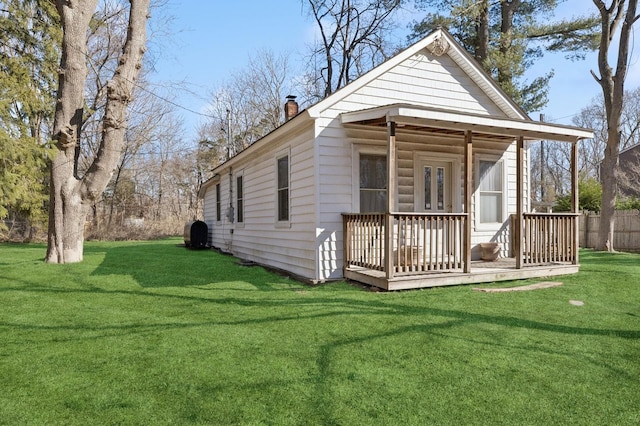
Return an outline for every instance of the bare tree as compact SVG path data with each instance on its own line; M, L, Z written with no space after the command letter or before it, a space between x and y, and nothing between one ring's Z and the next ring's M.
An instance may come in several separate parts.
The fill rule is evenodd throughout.
M320 98L328 96L365 72L387 59L389 47L386 41L391 27L390 17L400 8L401 0L305 0L302 4L307 4L311 15L317 24L321 41L312 53L312 63L320 62L317 79L322 81L323 91Z
M102 198L107 204L108 211L106 212L107 232L111 230L115 212L121 211L123 216L132 216L143 217L147 213L140 203L135 203L133 199L123 201L120 195L119 185L123 177L125 182L131 181L136 186L135 174L134 169L137 163L137 159L145 148L153 148L158 141L163 139L166 134L167 122L174 126L173 134L181 128L173 116L174 112L172 106L151 92L139 90L130 107L128 126L125 136L125 144L120 158L116 167L114 175L107 187L108 191ZM136 208L132 208L131 202L137 204Z
M129 16L126 39L114 75L107 85L107 100L102 128L100 147L91 165L83 177L77 176L77 149L84 111L84 95L87 76L87 34L90 22L97 5L97 0L56 0L56 6L63 25L62 51L56 109L54 118L53 135L57 150L52 161L50 200L50 215L46 261L53 263L79 262L83 259L84 225L89 208L102 193L109 181L123 148L126 125L126 110L131 98L135 82L141 67L146 41L146 26L150 0L130 0Z
M276 55L268 50L259 52L250 58L247 66L233 75L231 79L214 92L208 114L214 118L200 128L201 137L200 141L204 141L218 152L229 151L227 157L243 150L284 122L283 103L286 96L297 91L291 76L288 54Z
M600 180L600 164L602 163L608 136L608 126L606 109L601 96L592 101L590 105L582 109L578 116L574 117L573 122L577 126L594 129L594 138L582 141L580 145L580 172L587 178L591 177ZM620 124L620 151L640 143L640 87L633 90L625 92Z
M573 118L573 123L578 126L594 130L594 138L581 141L579 148L580 162L584 169L585 176L600 179L600 164L602 161L607 139L607 125L606 112L601 97L593 100L591 104L581 110L579 114Z
M603 185L601 219L596 248L613 251L613 235L615 223L615 209L618 180L618 157L621 140L621 121L623 110L625 92L624 87L630 54L630 43L633 25L640 19L640 15L636 15L638 0L613 0L608 8L603 0L592 0L600 12L601 22L601 37L598 58L599 77L592 72L593 76L600 85L603 93L607 120L607 143L604 153L601 178ZM610 49L619 28L620 29L618 43L615 73L609 62Z

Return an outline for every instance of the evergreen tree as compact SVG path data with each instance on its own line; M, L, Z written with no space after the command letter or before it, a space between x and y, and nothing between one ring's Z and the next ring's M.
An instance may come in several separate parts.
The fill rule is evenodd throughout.
M54 6L47 0L10 0L0 2L0 99L0 231L4 226L3 219L11 218L31 222L43 222L46 217L46 184L48 172L47 163L48 140L53 114L61 36L61 28Z
M427 13L424 19L413 24L411 38L420 38L439 26L447 28L496 80L503 90L528 112L541 110L547 103L548 84L554 72L550 72L529 82L523 79L525 72L545 51L565 51L572 60L583 57L586 51L596 49L599 41L598 20L595 16L576 18L555 22L550 21L556 8L563 0L417 0L418 4L427 9L439 11ZM443 15L441 11L449 11Z

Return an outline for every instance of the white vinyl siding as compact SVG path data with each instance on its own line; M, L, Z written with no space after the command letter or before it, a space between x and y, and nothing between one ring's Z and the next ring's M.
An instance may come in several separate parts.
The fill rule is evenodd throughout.
M315 253L313 245L315 234L314 190L315 186L313 136L310 126L278 140L264 149L256 150L242 163L234 165L232 180L234 186L233 203L236 208L237 176L242 173L243 199L243 215L244 223L230 223L225 213L229 205L229 168L219 169L222 201L222 221L212 232L212 245L229 252L237 257L291 272L296 275L310 279L315 279ZM277 157L288 154L290 175L289 182L289 221L284 228L277 220ZM215 187L211 186L205 193L205 207L208 198L215 199ZM205 209L205 218L214 217L215 211Z

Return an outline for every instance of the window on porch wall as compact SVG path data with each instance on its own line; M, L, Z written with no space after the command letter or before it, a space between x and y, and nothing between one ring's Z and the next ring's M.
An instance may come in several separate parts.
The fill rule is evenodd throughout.
M497 161L479 160L479 176L479 213L480 223L484 224L491 223L502 223L504 219L503 214L503 161Z
M360 154L359 166L360 170L359 176L360 180L360 213L378 213L386 211L387 199L387 171L386 156L382 155L366 154Z

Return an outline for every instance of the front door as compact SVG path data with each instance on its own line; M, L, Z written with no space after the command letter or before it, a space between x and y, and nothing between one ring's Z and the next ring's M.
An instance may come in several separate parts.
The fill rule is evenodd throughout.
M449 213L453 211L452 206L452 194L451 163L439 161L426 161L422 164L421 171L421 179L422 187L417 202L419 203L416 210L432 213Z
M440 159L423 158L419 163L419 167L415 172L416 195L415 200L415 211L436 214L453 213L453 162ZM448 263L452 260L449 256L454 255L455 239L461 236L458 231L450 226L450 222L440 218L425 218L424 224L417 229L412 230L414 239L419 247L419 256L429 262L445 262L445 256Z

